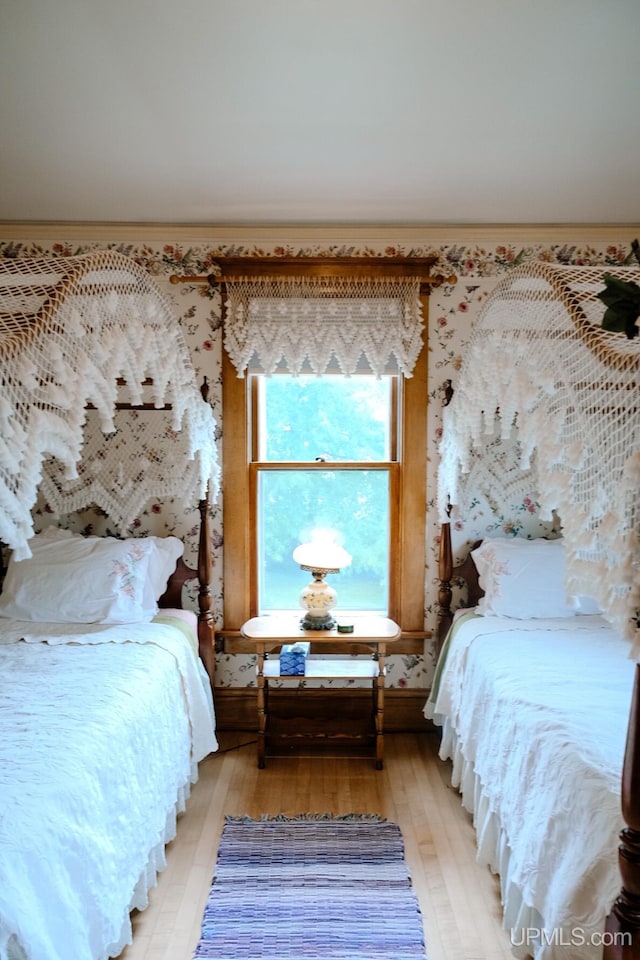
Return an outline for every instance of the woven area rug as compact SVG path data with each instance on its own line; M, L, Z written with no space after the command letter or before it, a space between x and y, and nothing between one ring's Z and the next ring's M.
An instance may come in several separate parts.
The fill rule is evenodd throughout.
M404 859L403 838L397 825L374 816L351 815L343 817L306 815L300 817L253 820L246 818L227 818L221 840L214 879L204 914L201 938L193 957L231 960L425 960L422 918Z

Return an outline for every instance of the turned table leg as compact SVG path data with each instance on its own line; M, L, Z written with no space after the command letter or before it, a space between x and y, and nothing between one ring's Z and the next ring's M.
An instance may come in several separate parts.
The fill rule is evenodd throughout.
M265 739L267 719L268 701L268 682L264 675L264 663L267 656L264 650L259 650L258 655L257 690L257 720L258 724L257 733L257 761L259 770L265 768Z
M375 699L375 726L376 748L376 769L380 770L383 768L384 752L384 703L385 681L385 646L380 644L375 655L378 667L378 676L374 679Z

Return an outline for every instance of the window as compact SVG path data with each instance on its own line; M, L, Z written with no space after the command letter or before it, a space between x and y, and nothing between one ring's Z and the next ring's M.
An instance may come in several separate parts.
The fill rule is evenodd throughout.
M321 533L338 541L353 558L332 584L338 590L340 610L388 615L390 599L390 544L396 539L392 506L396 499L397 477L396 433L398 378L361 375L352 377L278 374L270 377L252 375L250 384L256 416L250 427L256 535L257 607L259 615L295 608L298 593L311 578L292 563L293 548Z
M291 553L315 522L334 527L354 561L352 567L328 578L338 593L338 609L374 610L394 618L406 634L423 635L425 557L427 350L423 343L410 378L397 373L380 377L358 373L350 377L330 374L290 376L277 372L268 377L252 373L240 378L225 349L223 356L223 451L224 632L234 633L247 618L275 609L299 610L298 594L310 577L294 563ZM427 320L427 298L422 296L424 326Z
M410 379L401 378L395 401L397 460L375 463L376 472L387 466L390 487L388 615L398 622L406 633L424 630L424 572L425 556L427 351L424 347ZM246 619L258 614L259 546L258 512L256 508L258 464L263 462L252 458L251 437L252 416L258 412L256 382L253 377L239 378L229 360L223 356L223 481L224 537L224 630L238 630ZM290 570L291 609L296 609L297 594L306 581L291 559ZM289 473L289 465L273 462L262 473ZM341 605L347 577L340 573L335 584ZM314 457L313 473L325 473L326 463L316 465ZM345 472L354 469L354 465L339 461ZM283 554L283 570L287 561Z

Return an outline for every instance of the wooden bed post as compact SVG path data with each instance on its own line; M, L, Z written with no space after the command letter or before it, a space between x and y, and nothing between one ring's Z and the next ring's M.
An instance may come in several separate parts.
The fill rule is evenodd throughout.
M607 920L605 943L603 954L604 960L640 960L640 664L637 663L629 721L622 778L622 814L627 826L620 832L619 867L622 878L622 889Z
M210 495L210 486L208 483L205 499L199 501L200 523L197 568L199 586L198 599L198 635L199 653L210 680L212 691L214 687L215 665L215 634L213 616L211 609L212 600L210 587L212 571L211 542L209 517ZM209 403L210 386L207 376L204 376L200 389L201 395L205 403Z
M210 585L212 566L209 515L209 488L205 499L199 501L199 510L201 519L200 526L197 567L199 587L198 598L198 633L199 653L209 677L213 690L215 670L215 634L213 616L211 609L212 598Z
M451 607L452 593L451 582L453 574L452 548L451 541L450 522L443 522L441 526L438 568L439 585L438 594L438 612L436 633L437 639L437 652L439 653L452 621L452 614Z

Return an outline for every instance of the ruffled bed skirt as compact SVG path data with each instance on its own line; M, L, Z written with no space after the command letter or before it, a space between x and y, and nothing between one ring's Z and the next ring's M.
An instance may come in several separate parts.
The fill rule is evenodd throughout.
M149 904L149 891L156 886L158 875L166 868L166 860L165 851L166 845L174 839L176 835L178 815L184 812L191 792L191 786L198 781L198 767L197 763L192 763L190 781L182 786L175 804L167 814L164 834L152 848L149 853L148 861L136 885L127 911L124 917L119 938L111 946L106 957L113 958L118 957L125 947L132 943L132 935L131 912L135 910L143 911Z
M438 715L431 718L443 728L439 755L442 760L452 760L452 784L461 794L462 805L471 815L477 839L477 860L498 875L503 912L503 927L509 933L513 955L521 960L532 957L536 960L566 960L569 955L575 960L594 960L602 955L601 938L605 922L596 928L546 929L544 919L537 910L525 901L522 890L513 880L511 866L511 851L498 816L491 810L473 763L464 756L451 720Z

